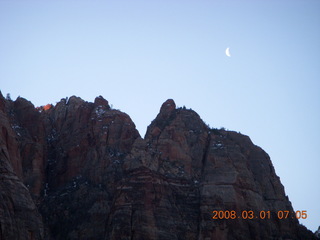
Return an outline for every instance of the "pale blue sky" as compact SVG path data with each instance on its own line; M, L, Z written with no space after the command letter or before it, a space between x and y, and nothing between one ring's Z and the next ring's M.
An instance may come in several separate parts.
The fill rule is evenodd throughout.
M19 94L38 106L56 102L67 96L75 95L92 102L96 96L102 95L116 108L128 113L143 137L147 126L156 116L162 103L169 98L173 98L178 106L184 105L197 111L204 121L212 127L224 127L250 136L253 142L268 152L295 210L307 210L308 219L300 221L314 232L320 224L319 160L320 138L320 1L315 0L245 1L211 1L207 0L187 1L44 1L0 0L0 89L4 95L9 92L14 100ZM231 57L225 55L226 47L230 47Z

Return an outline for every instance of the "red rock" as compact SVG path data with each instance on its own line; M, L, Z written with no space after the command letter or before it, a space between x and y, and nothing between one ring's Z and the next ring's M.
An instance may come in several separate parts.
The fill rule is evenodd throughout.
M9 114L14 114L11 110L12 102L4 99L0 93L0 96L0 124L0 205L0 239L33 239L35 240L44 238L44 228L41 216L28 190L21 180L23 178L22 163L21 155L19 151L18 137L16 134L24 132L19 125L13 125L16 123L9 120L14 117Z
M210 129L193 110L177 109L174 101L170 99L163 103L158 115L148 128L144 139L140 137L130 117L121 111L111 109L107 100L100 96L92 103L87 102L78 97L73 96L68 99L63 99L54 106L50 105L37 109L27 100L19 98L15 102L4 99L0 93L0 121L1 139L0 184L0 239L4 238L4 234L11 234L9 239L26 239L30 238L39 239L270 239L316 239L312 233L300 225L296 219L279 220L274 213L280 210L294 211L268 155L263 150L252 143L249 137L230 131ZM239 214L243 211L253 211L257 216L262 210L271 212L271 219L212 219L214 210L222 211L233 210Z

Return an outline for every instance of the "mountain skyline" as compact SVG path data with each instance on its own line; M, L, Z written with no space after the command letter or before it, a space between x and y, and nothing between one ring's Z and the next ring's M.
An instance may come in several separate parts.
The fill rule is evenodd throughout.
M145 134L147 127L157 114L158 107L167 99L174 99L177 106L192 108L213 128L224 128L240 132L251 137L253 142L268 152L295 210L307 210L309 218L299 221L314 231L319 227L320 193L316 188L316 183L320 181L318 171L320 167L318 151L320 144L318 136L320 132L320 68L319 64L320 48L320 1L216 1L169 1L107 1L67 1L43 2L31 1L0 1L0 89L4 95L10 93L13 100L20 96L29 100L36 106L51 104L55 105L60 99L76 95L89 102L102 94L114 107L129 114L141 135ZM225 51L229 46L233 55L227 58Z
M111 108L107 100L100 96L95 98L94 102L87 102L75 96L60 101L54 106L50 104L36 109L31 102L23 98L14 101L0 97L0 179L0 213L0 238L5 239L27 238L40 239L203 239L264 239L269 238L316 239L313 233L299 223L297 219L307 219L307 211L294 211L267 152L254 144L248 136L232 131L210 128L195 111L184 107L178 108L172 99L166 100L161 106L157 115L148 127L144 139L140 136L130 116L116 109Z

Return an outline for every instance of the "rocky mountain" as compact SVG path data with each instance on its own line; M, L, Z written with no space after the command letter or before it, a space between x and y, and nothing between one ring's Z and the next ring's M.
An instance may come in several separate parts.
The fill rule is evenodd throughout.
M289 211L293 214L293 208L276 173L267 153L252 143L249 137L236 132L209 128L194 111L183 108L177 108L173 100L168 100L162 105L159 113L148 128L145 137L141 138L129 116L121 111L110 108L107 100L100 96L92 104L74 96L60 101L54 106L50 104L36 109L32 103L20 97L14 101L4 98L0 93L0 240L23 239L124 239L204 239L316 239L314 234L299 224L295 217L279 218L278 211Z

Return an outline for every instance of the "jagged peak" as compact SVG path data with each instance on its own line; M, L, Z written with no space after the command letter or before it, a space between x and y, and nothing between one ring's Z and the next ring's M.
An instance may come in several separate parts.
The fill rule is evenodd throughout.
M109 103L108 102L104 97L100 95L101 96L96 97L94 101L94 104L97 105L106 106L108 110L109 109L110 109Z
M86 101L83 100L83 99L74 95L70 97L67 102L68 106L70 104L80 104Z
M160 113L167 113L171 112L176 109L176 105L173 99L169 99L165 101L162 105L160 109Z
M34 108L34 104L30 101L29 101L26 99L22 97L18 96L16 100L15 99L14 103L17 107L17 105L22 105L27 106L33 108Z

